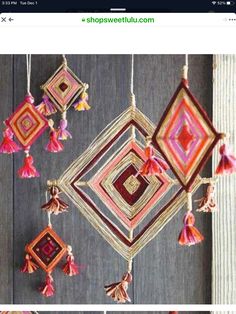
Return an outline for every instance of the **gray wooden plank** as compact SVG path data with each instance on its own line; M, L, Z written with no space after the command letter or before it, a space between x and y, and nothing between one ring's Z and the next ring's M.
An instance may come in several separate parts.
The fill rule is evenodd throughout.
M205 237L205 241L198 245L190 247L181 247L176 240L183 225L182 221L185 209L182 209L159 234L135 259L134 289L135 293L134 303L211 303L211 215L196 213L196 225ZM179 83L181 70L184 60L184 56L179 55L173 56L137 56L137 63L142 71L136 72L135 84L136 96L138 104L145 113L154 121L158 121L176 89ZM190 87L193 93L211 116L212 94L212 56L189 56L189 75ZM199 199L204 192L201 187L193 199ZM202 174L206 175L210 173L210 164ZM141 86L144 81L146 86Z
M13 240L13 183L12 175L13 169L13 156L4 154L0 154L0 159L0 214L0 248L1 252L0 265L1 272L0 273L0 303L11 303L13 299L13 250L12 252ZM13 79L13 57L9 55L2 55L0 58L0 97L1 101L0 110L0 118L1 122L0 127L0 134L4 128L2 121L6 119L11 114L13 106L13 85L12 87Z

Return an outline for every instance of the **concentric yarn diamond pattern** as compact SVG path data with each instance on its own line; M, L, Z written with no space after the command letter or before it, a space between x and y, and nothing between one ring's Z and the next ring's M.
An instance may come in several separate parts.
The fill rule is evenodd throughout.
M65 255L66 251L66 244L62 240L51 227L46 227L26 248L27 251L40 266L47 272L51 272L60 261L63 256Z
M90 186L104 202L111 211L119 218L126 228L135 228L168 190L171 185L171 181L168 175L144 177L139 175L138 171L145 160L143 149L137 141L129 141L118 154L114 154L105 165L89 182ZM135 190L133 190L133 186L130 186L131 182L135 185Z
M206 113L190 92L184 83L181 83L176 92L156 129L153 138L153 142L156 147L161 153L170 166L172 170L183 186L187 190L191 189L191 185L209 157L214 147L220 138L220 134L217 133Z
M83 84L77 76L67 67L61 66L57 71L42 87L46 95L47 95L60 111L63 111L69 108L74 101L80 94L83 88Z
M10 127L17 139L21 144L25 148L31 146L35 141L45 130L48 126L48 121L44 117L31 103L25 101L19 105L14 113L6 120L6 124Z
M57 181L58 186L73 202L84 216L112 247L127 260L136 255L165 225L182 207L186 200L184 189L178 186L170 194L167 201L163 199L164 194L173 187L174 181L166 174L159 176L141 176L138 171L145 160L144 149L140 139L144 142L146 137L152 135L154 131L154 127L151 121L137 109L129 108L111 123L93 142L83 154L76 159ZM96 194L103 205L98 207L89 191ZM139 136L135 139L130 137L131 128L135 128L136 132ZM135 231L137 226L141 227L134 234L133 238L129 239L129 231ZM130 136L124 140L122 145L118 144L117 148L117 141L123 139L126 133ZM194 190L199 186L199 180L195 181ZM111 149L116 152L111 154Z

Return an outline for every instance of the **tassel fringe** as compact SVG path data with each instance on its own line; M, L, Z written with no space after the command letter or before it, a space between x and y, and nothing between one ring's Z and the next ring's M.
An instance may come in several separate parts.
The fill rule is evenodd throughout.
M89 110L91 108L88 103L88 96L87 92L83 91L85 92L82 92L81 96L79 100L79 101L74 104L73 105L74 109L77 111L82 111Z
M30 274L34 272L38 269L38 265L32 261L32 257L28 254L26 254L25 259L24 265L21 268L21 272L25 273L29 273Z
M128 289L128 285L132 282L132 274L129 272L128 272L123 275L121 282L114 283L106 286L104 288L107 296L111 297L114 301L118 303L122 303L131 302L130 298L127 292Z
M24 163L22 167L18 170L18 175L20 178L24 178L24 179L28 178L32 178L39 177L40 175L38 171L36 169L33 164L34 162L34 160L32 156L28 154L28 152L27 151L26 156L24 159Z
M63 272L67 275L70 276L74 276L79 274L79 271L78 266L74 261L74 257L72 253L72 247L70 246L68 246L68 254L66 258L67 261L62 268Z
M46 150L53 153L57 153L63 150L64 148L63 144L58 140L59 133L58 130L54 129L53 126L54 123L53 120L50 119L48 122L51 130L50 129L49 137L49 141L45 147Z
M44 95L41 103L37 106L36 107L37 110L45 116L49 116L57 112L57 110L53 103L52 103L47 95Z
M66 119L61 119L60 122L60 124L58 132L58 139L61 140L67 140L69 137L71 140L72 136L71 133L67 130L66 130L68 123Z
M54 186L50 188L50 192L51 198L47 203L41 206L42 209L46 211L54 214L57 215L60 213L67 211L67 210L69 206L63 201L58 196L60 192L58 188Z
M11 128L6 128L3 132L3 140L1 144L0 145L0 153L11 154L20 151L22 148L15 143L13 139L13 132L9 129Z
M40 291L42 295L44 295L46 297L50 297L54 295L55 291L55 289L53 285L53 279L50 273L49 272L46 276L46 281L43 286L39 288Z
M168 170L169 168L168 164L162 159L154 156L153 148L149 145L145 148L145 154L147 158L147 159L144 164L139 171L140 174L145 175L157 175L162 173Z
M216 170L216 174L220 175L229 174L236 172L236 160L235 156L233 156L228 147L224 144L220 147L219 153L220 151L221 157L221 158Z
M187 212L184 217L183 223L184 221L184 227L180 233L178 240L179 244L181 245L185 245L190 246L199 243L204 240L204 238L202 234L200 233L196 227L194 227L195 219L194 215L190 212Z

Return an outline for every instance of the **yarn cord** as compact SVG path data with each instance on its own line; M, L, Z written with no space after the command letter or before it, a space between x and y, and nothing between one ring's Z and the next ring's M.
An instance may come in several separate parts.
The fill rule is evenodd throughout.
M27 94L30 94L30 90L31 76L31 54L26 54L26 62L27 78Z

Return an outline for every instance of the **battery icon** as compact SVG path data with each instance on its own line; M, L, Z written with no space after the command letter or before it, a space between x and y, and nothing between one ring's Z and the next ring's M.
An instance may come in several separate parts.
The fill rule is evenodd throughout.
M227 0L226 5L234 5L236 3L233 1L228 1Z

